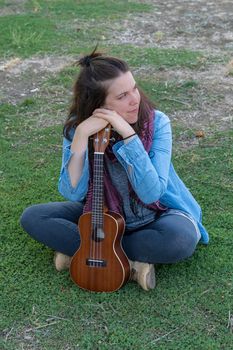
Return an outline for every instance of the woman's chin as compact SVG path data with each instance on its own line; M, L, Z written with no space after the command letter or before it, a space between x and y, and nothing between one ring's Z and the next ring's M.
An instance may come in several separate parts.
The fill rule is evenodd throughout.
M127 121L130 125L135 124L138 120L138 115L134 115L136 116L127 116L127 120L126 118Z

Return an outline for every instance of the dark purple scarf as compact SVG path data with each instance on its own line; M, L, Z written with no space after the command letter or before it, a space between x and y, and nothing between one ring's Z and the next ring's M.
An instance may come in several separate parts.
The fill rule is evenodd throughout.
M117 160L111 149L113 146L109 145L106 150L104 156L104 188L105 206L111 211L123 214L122 205L122 200L120 195L112 183L109 175L107 170L106 161L106 157L113 162L117 161ZM154 125L155 111L151 111L149 119L144 123L144 126L141 135L139 136L147 153L150 151L152 143L154 132ZM163 211L167 209L157 201L148 205L141 201L133 190L130 182L128 182L129 190L129 194L133 202L135 201L146 207L155 211ZM90 162L89 166L90 170L89 188L87 194L83 212L88 212L92 211L93 185L93 162Z

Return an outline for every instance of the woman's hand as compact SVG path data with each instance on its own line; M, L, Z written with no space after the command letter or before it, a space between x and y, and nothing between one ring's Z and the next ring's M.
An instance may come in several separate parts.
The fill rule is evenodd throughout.
M105 128L108 124L109 122L106 120L102 118L97 117L93 115L92 116L83 121L81 124L79 124L77 128L75 133L79 134L78 135L83 137L83 136L88 138L90 136Z
M104 120L108 123L110 123L115 130L124 138L134 133L134 130L128 122L119 115L116 111L104 108L99 108L95 110L94 110L93 114L91 118L95 118L100 120Z
M75 132L71 145L71 150L74 154L69 163L68 168L70 176L72 186L75 188L82 174L84 163L84 158L88 145L88 137L96 133L106 127L108 123L106 120L92 116L91 116L78 125Z

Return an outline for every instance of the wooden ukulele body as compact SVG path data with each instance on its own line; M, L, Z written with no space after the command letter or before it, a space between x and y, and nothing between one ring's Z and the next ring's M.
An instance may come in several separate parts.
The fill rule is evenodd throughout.
M92 213L90 212L83 214L79 220L79 230L81 239L81 243L79 248L72 258L70 268L70 273L73 280L80 288L91 291L100 292L112 292L117 290L123 286L128 280L130 276L130 267L129 262L121 246L121 241L124 231L125 225L124 220L119 213L109 212L103 213L103 228L95 227L93 229L92 218Z

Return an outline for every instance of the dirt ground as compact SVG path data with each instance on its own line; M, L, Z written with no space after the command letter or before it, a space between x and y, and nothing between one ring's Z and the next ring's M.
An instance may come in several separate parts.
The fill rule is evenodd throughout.
M153 4L154 8L153 12L146 14L131 14L115 25L109 24L109 34L106 38L104 44L130 44L138 46L161 48L180 48L198 50L205 55L218 57L217 63L198 70L180 69L169 69L159 72L152 68L142 66L135 72L138 77L148 76L156 78L160 75L163 80L176 81L194 80L198 82L198 91L194 94L195 102L195 109L179 111L169 116L174 120L179 120L188 127L205 130L212 128L222 130L232 128L233 110L233 75L228 73L233 70L233 0L219 0L215 1L193 0L189 1L181 0L169 0L165 1L141 0L140 2ZM45 56L43 57L33 57L25 60L17 59L0 61L0 78L1 82L0 95L1 101L15 104L29 97L40 95L42 85L49 75L53 74L72 62L74 58L70 57ZM1 9L1 15L23 12L23 1L15 0L6 9ZM223 55L229 55L229 65L220 60Z

